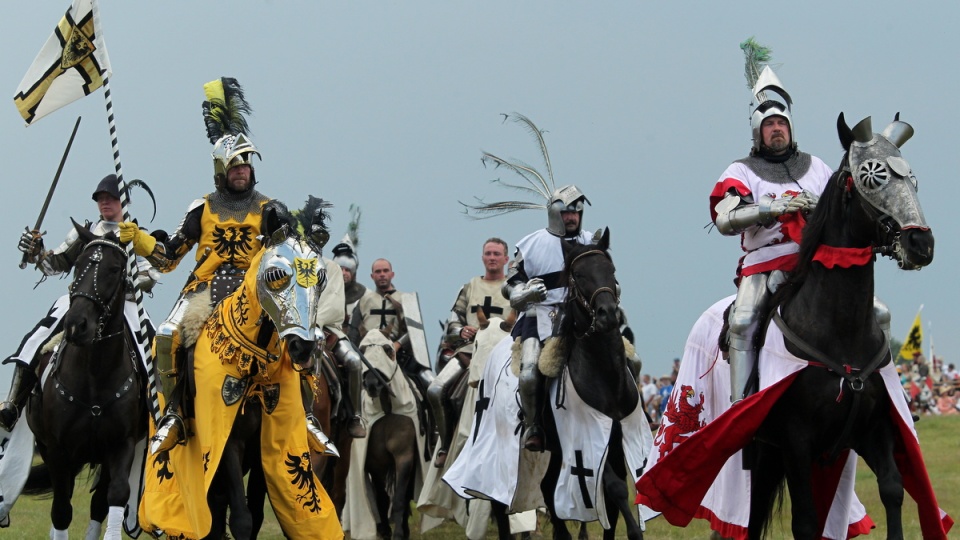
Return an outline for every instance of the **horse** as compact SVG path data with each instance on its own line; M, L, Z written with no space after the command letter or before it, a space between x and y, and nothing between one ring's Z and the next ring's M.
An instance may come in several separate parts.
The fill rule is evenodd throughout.
M333 456L325 453L311 452L311 459L313 467L332 500L339 514L343 509L346 499L346 483L351 449L353 441L346 428L350 413L345 403L347 390L342 382L345 375L338 368L336 376L328 375L327 369L333 369L333 362L329 362L324 370L315 378L314 389L315 399L312 406L313 414L319 421L323 430L330 438L339 450L340 456ZM341 397L339 406L335 410L331 392L332 384L338 385ZM316 361L328 361L318 357Z
M126 286L126 251L112 232L100 238L74 222L74 227L84 245L75 263L75 274L70 289L70 306L63 320L63 339L55 353L41 389L30 397L26 410L27 421L36 438L36 445L52 484L53 498L50 515L52 523L51 537L64 536L73 518L71 500L77 475L86 464L99 470L90 505L90 521L100 524L107 518L106 538L120 538L125 508L131 496L129 477L137 455L136 447L147 435L146 373L135 352L137 346L125 324L124 309ZM91 522L90 534L99 536L99 527ZM135 534L139 529L126 526L128 533Z
M757 454L752 476L751 495L750 538L760 538L769 521L774 495L785 477L792 502L792 531L795 538L818 538L825 516L816 501L811 480L815 463L831 464L848 448L858 453L875 474L886 515L889 538L902 538L901 509L904 485L895 455L899 419L893 400L902 401L902 391L891 393L880 372L885 365L892 369L888 340L874 316L874 253L889 255L904 269L919 269L933 262L934 237L924 218L917 194L916 178L898 149L913 135L912 127L896 118L881 134L873 134L869 117L849 129L841 113L836 124L845 153L840 167L831 179L805 229L796 270L771 303L780 309L772 312L771 318L783 334L786 351L817 366L803 369L772 408L756 434Z
M596 244L583 245L562 242L564 257L564 275L568 288L557 333L557 347L566 369L565 376L584 404L612 420L607 455L602 469L601 490L609 523L604 523L604 539L613 539L619 514L623 515L630 540L643 539L643 533L636 516L631 511L625 479L627 475L624 439L621 421L629 416L643 413L638 387L628 365L624 340L618 327L619 286L615 277L615 268L609 253L610 234L607 228ZM571 460L569 455L573 449L561 446L556 413L564 407L561 386L563 380L558 380L553 406L545 408L544 427L550 460L540 487L548 508L555 539L571 538L564 522L557 516L555 496L562 469L570 470L572 475L592 473L575 467L581 451L574 452L578 457ZM585 484L580 476L581 493L586 496ZM647 427L644 440L651 437L644 417L643 425Z
M158 454L148 463L147 486L140 514L146 530L188 537L223 538L228 509L232 537L243 539L254 538L263 505L262 495L244 494L243 475L250 469L251 491L265 484L275 514L285 534L303 538L342 538L334 507L314 474L309 456L299 371L308 369L315 345L314 310L325 281L319 257L310 243L289 229L271 208L264 213L264 247L252 260L240 287L215 306L196 343L192 370L187 371L195 389L195 418L187 419L189 435L185 444Z
M896 370L891 361L888 340L875 315L874 272L876 254L890 256L904 269L918 269L932 263L934 240L918 202L916 178L899 150L914 131L898 117L880 133L873 133L869 117L849 129L842 114L837 119L838 136L845 153L838 171L832 175L803 231L796 269L770 300L758 369L760 391L732 406L667 453L637 484L638 499L664 514L671 523L683 526L698 510L698 505L728 458L741 449L748 450L750 468L748 538L761 538L770 521L777 496L783 493L784 479L792 502L792 533L794 538L819 538L829 524L845 536L859 505L854 500L850 449L860 455L877 476L880 497L886 512L889 538L903 538L901 508L905 487L917 502L923 537L943 538L952 520L941 515L931 487Z

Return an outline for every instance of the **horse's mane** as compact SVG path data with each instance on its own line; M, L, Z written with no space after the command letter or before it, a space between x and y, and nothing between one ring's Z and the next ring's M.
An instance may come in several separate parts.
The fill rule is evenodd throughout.
M831 175L820 197L815 210L810 216L802 232L802 238L799 250L797 265L785 283L780 286L768 306L771 311L791 298L805 281L810 271L814 256L828 227L842 219L844 210L845 186L840 177L845 173L842 167ZM846 163L846 155L841 163Z

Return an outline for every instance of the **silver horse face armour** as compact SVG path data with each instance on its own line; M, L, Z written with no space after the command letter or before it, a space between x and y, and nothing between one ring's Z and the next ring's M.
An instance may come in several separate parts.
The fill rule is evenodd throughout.
M770 67L766 66L758 78L753 90L753 96L751 106L751 124L753 140L753 151L759 150L762 142L761 127L764 120L772 116L782 116L787 120L790 131L790 139L792 147L796 145L796 136L791 114L792 100L789 94L783 87L782 83Z
M267 247L258 267L258 277L257 290L259 300L264 310L275 324L281 338L292 334L309 341L314 339L313 327L318 297L326 283L325 269L317 253L312 250L306 242L295 238L288 238L284 242Z
M860 195L878 211L896 220L901 229L914 227L923 228L927 226L922 210L916 197L917 181L908 163L901 155L899 147L913 135L913 128L908 124L898 120L891 123L879 134L872 133L871 120L868 116L853 128L854 141L850 145L848 164L854 180L854 185Z
M567 185L555 190L547 207L548 215L548 223L547 230L557 236L565 236L566 232L561 213L567 211L574 211L582 214L585 202L590 205L590 202L577 186L573 185Z

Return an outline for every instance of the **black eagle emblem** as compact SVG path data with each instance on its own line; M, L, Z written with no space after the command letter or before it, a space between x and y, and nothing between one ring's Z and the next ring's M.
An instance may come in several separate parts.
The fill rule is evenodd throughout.
M220 257L229 262L234 262L237 257L242 255L246 256L252 248L253 233L251 226L225 227L215 226L213 234L213 239L216 251Z
M161 484L165 481L173 478L174 474L169 467L169 452L162 452L154 458L154 463L158 465L156 474Z
M306 511L313 513L317 513L321 511L320 498L318 494L309 454L309 452L298 455L288 454L284 464L290 477L290 482L298 492L297 500Z

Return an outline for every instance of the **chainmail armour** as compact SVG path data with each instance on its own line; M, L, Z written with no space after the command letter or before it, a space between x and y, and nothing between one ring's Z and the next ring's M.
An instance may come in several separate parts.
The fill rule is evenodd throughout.
M218 190L210 194L207 199L210 205L211 212L219 216L224 220L231 219L242 223L248 214L258 215L261 213L262 203L271 199L253 189L240 193L233 193L226 190Z
M744 164L759 177L767 181L780 184L794 183L808 171L811 165L811 155L797 150L792 155L782 162L774 162L758 156L750 156L736 161Z

